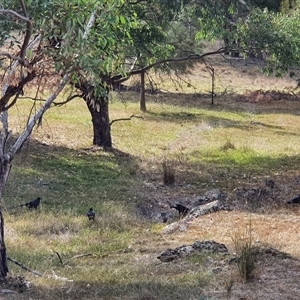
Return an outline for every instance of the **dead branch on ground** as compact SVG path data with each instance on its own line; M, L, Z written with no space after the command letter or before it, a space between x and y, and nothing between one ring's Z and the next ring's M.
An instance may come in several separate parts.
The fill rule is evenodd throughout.
M144 119L143 118L142 116L131 115L129 118L121 118L113 120L110 122L110 126L114 123L118 121L123 121L130 120L135 117L136 118Z
M42 274L36 271L29 268L23 264L9 257L7 257L7 260L12 262L19 266L25 270L30 272L41 277L43 276Z

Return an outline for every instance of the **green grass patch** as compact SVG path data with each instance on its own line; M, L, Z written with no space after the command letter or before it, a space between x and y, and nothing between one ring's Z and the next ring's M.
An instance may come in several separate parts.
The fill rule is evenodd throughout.
M202 195L205 191L218 188L230 193L234 188L260 181L275 174L279 177L289 172L297 173L300 166L300 124L295 109L264 107L254 104L244 106L239 103L229 103L219 98L214 106L209 105L207 100L173 94L158 101L147 101L149 113L141 113L136 98L124 103L122 99L114 98L110 108L111 120L128 117L134 114L144 118L134 118L130 121L115 122L112 126L113 146L119 151L109 152L92 148L92 130L90 117L83 101L73 101L64 107L51 109L44 117L43 126L35 130L31 139L16 158L3 197L5 210L7 250L9 256L48 276L54 273L73 282L56 280L52 278L38 278L9 262L13 274L29 277L34 282L29 299L205 299L205 291L215 277L206 270L207 255L192 256L183 261L162 264L156 258L160 251L175 244L176 235L164 236L160 231L166 224L143 218L140 213L140 206L157 207L166 199L181 199L180 191L187 190L186 200L189 196ZM170 163L176 184L166 187L163 183L163 162ZM15 134L22 129L18 122L24 122L22 110L29 107L22 103L11 119ZM37 211L32 212L23 207L15 207L38 197L42 197L41 206ZM96 222L89 222L85 215L91 206L96 212Z

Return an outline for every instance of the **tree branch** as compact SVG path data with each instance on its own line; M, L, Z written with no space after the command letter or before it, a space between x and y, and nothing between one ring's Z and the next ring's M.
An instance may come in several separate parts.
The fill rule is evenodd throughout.
M13 60L20 62L24 61L23 60L20 56L16 56L7 52L1 51L0 52L0 56L4 56Z
M43 276L42 274L36 271L29 268L23 264L7 256L7 260L12 262L19 266L27 271L31 272L32 273L41 277Z
M9 257L7 257L7 261L8 260L14 263L27 271L28 271L38 276L43 277L45 277L42 274L36 271L29 268L23 264ZM48 275L47 278L52 278L58 280L67 281L69 282L73 282L73 280L70 280L66 278L57 276L54 272L52 269L52 271L53 275Z
M28 122L26 127L20 135L9 151L8 150L7 157L8 161L11 161L14 157L14 156L21 148L25 142L30 136L34 127L42 117L45 112L49 109L51 105L54 101L70 80L73 73L66 70L65 74L57 87L41 107L35 114ZM83 37L86 39L95 21L95 16L96 10L91 15L86 27Z
M200 60L207 56L208 56L225 53L226 51L228 51L223 48L220 49L215 51L208 52L201 55L197 54L191 55L185 57L177 58L170 58L158 61L136 70L133 70L129 71L125 77L119 74L112 77L111 81L115 84L116 83L120 83L125 81L129 79L132 75L136 75L146 71L156 66L167 63L173 63L191 60Z
M70 258L70 260L84 257L90 256L94 255L91 253L88 253L84 254L76 255Z
M215 55L216 54L220 54L226 52L226 50L222 48L221 49L214 51L205 53L201 55L197 54L191 55L186 57L176 58L171 58L163 60L158 61L144 67L138 70L134 70L130 72L130 75L134 75L139 74L144 71L146 71L156 66L163 64L172 62L173 63L185 61L190 60L198 60L202 59L207 56Z
M25 66L28 66L28 62L25 56L26 56L26 51L31 37L32 31L32 22L30 18L28 18L25 5L23 0L20 0L23 11L25 16L28 20L27 22L26 20L27 27L26 32L21 49L20 54L20 56Z
M21 20L22 20L26 22L31 22L31 20L27 17L23 16L12 10L8 9L0 9L0 14L10 14L16 17Z
M141 116L132 115L128 118L121 118L113 120L109 123L110 126L114 123L118 121L123 121L130 120L135 117L135 118L139 118L143 119L143 117Z
M32 32L32 21L28 16L27 14L25 5L23 0L20 0L20 2L23 12L25 16L23 16L16 12L12 10L8 9L0 9L0 14L10 14L19 19L26 22L26 26L27 26L26 32L21 49L19 58L15 56L8 54L10 53L1 52L0 55L4 56L3 55L18 61L25 66L28 66L28 62L26 59L26 52L30 39Z
M22 79L19 83L19 84L15 86L11 85L7 87L5 94L0 98L0 112L7 110L15 104L20 94L23 95L23 87L29 82L33 80L36 76L36 72L33 70L32 72L28 72L27 76ZM9 101L13 96L15 96L14 100L8 105L7 105Z
M133 2L130 2L127 4L131 5L135 5L143 2L147 2L144 0L137 0Z
M60 255L57 251L54 251L57 255L61 264L62 266L63 264L63 263L62 259Z
M26 17L28 17L25 5L23 0L20 0L20 2L23 12Z

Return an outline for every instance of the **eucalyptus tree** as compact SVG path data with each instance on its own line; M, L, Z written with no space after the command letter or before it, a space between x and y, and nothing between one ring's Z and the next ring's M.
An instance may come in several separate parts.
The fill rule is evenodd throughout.
M15 157L32 134L34 127L38 125L44 114L51 106L67 84L77 85L81 83L82 79L94 82L99 82L99 72L108 73L113 70L117 59L110 47L131 41L126 30L134 23L133 18L121 16L116 9L125 3L121 0L108 0L101 2L97 0L54 0L50 1L40 0L0 0L0 61L1 75L0 120L1 124L0 139L0 202ZM18 136L10 126L9 118L11 109L21 98L33 100L31 110L21 112L28 115L28 121L24 125L23 130ZM6 250L4 239L4 223L2 211L0 209L0 280L4 278L8 273ZM118 27L119 35L123 34L123 39L115 41L112 28ZM50 91L49 97L41 100L46 89Z
M245 20L237 22L237 31L241 40L241 48L246 49L251 49L252 52L259 51L264 52L266 64L264 67L264 71L269 74L273 74L277 76L281 76L286 73L290 72L290 76L299 75L300 61L300 10L296 9L288 12L287 14L270 12L266 10L255 9Z
M133 7L139 21L139 26L131 30L133 46L126 50L131 57L136 61L128 75L140 74L140 97L140 109L145 112L146 111L145 92L145 75L147 71L151 69L157 72L170 73L170 71L183 73L188 67L192 65L191 61L197 57L199 59L203 49L202 42L196 39L196 35L198 30L197 25L191 6L192 1L187 1L183 2L177 1L172 2L158 1L147 1Z
M260 43L252 40L251 44L245 40L245 30L240 25L246 21L251 22L256 22L251 16L257 14L255 8L258 4L251 0L247 1L241 0L226 0L218 1L212 0L160 1L147 0L126 2L118 8L118 14L129 17L136 16L137 26L130 27L130 43L113 43L117 41L123 41L123 33L118 26L110 28L113 33L114 40L108 42L105 46L106 51L113 49L114 59L114 69L108 68L107 70L100 68L99 75L100 81L82 80L75 85L81 91L81 95L85 100L92 116L94 136L93 144L110 148L113 144L110 131L108 94L112 86L126 80L132 75L139 74L141 79L141 96L140 107L142 111L146 111L145 94L145 75L148 70L152 69L166 72L182 70L194 61L213 54L231 52L233 56L240 53L253 55L260 54L263 50ZM205 39L214 40L219 39L224 40L224 47L211 53L203 53L200 42ZM104 47L95 43L99 48ZM109 54L102 57L110 57ZM106 59L100 63L106 63ZM257 47L252 46L255 42ZM273 13L272 17L277 16Z
M104 45L98 45L96 40L97 47L103 48L110 53L104 56L104 63L111 62L106 60L106 56L111 57L111 53L115 56L114 63L115 69L108 68L99 71L99 81L88 80L84 79L76 83L75 87L81 91L81 95L85 100L92 117L93 129L94 136L93 140L93 144L107 148L112 148L112 142L109 118L109 107L108 94L115 85L124 81L134 74L140 74L142 83L142 90L141 94L143 95L144 79L146 70L143 66L150 67L154 67L153 62L160 61L172 57L174 52L174 45L165 42L168 36L167 31L170 27L170 23L179 18L179 14L188 1L169 1L161 0L159 1L149 0L143 1L126 1L123 5L118 8L118 15L127 16L129 19L135 16L135 26L131 26L129 31L130 43L128 43L129 39L125 37L126 41L124 43L124 35L122 27L116 26L111 28L111 32L115 38L110 40ZM145 102L141 102L141 110L146 111ZM95 27L95 31L101 31L101 23Z

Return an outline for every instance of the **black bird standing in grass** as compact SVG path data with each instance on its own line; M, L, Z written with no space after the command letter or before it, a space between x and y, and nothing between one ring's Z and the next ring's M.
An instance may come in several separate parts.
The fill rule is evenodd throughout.
M287 200L287 204L299 203L298 204L300 203L300 195L299 195L294 198L288 201Z
M88 212L87 213L88 219L91 220L95 221L95 211L94 213L93 208L90 208Z
M38 205L39 206L41 198L39 196L38 198L32 201L28 202L24 204L19 205L16 207L20 207L25 206L31 209L33 209L31 208L37 209Z
M179 212L179 216L181 217L185 217L188 214L189 210L190 209L185 206L181 204L175 204L177 205L173 205L169 207L174 208Z

